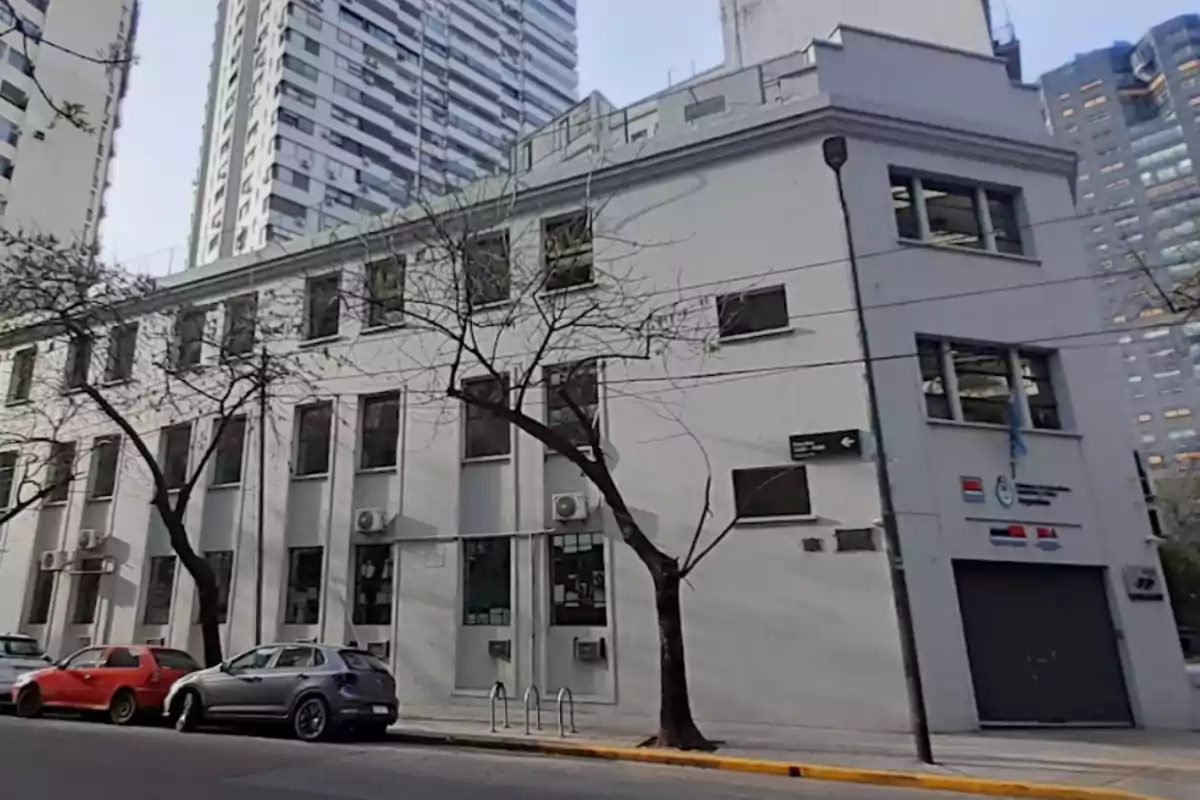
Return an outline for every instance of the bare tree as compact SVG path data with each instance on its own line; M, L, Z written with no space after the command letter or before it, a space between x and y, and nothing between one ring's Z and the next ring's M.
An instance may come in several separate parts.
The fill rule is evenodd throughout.
M63 444L58 438L28 435L0 434L0 527L16 516L42 502L70 484L74 477L72 465L60 464L46 456L44 452L33 452L39 448L52 448Z
M1200 470L1192 469L1178 469L1155 476L1156 507L1167 534L1171 539L1196 545L1200 543Z
M99 431L117 431L132 447L152 487L151 503L161 518L172 547L196 585L205 661L209 666L222 660L218 615L219 587L214 571L189 539L185 515L199 481L207 475L223 445L245 436L245 420L263 393L294 384L308 374L302 358L280 343L293 339L297 310L286 291L252 291L225 301L224 321L219 327L214 308L180 306L152 280L100 264L92 247L62 244L51 237L30 237L0 232L0 247L7 255L0 272L0 336L45 345L47 354L61 354L48 376L44 369L17 378L26 382L26 407L42 414L57 414L60 429L68 419L97 418ZM162 430L164 442L156 454L148 442Z

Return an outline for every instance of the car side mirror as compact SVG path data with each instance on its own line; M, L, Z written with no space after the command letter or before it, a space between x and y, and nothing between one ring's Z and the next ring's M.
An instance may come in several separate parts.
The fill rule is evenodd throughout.
M222 661L218 666L219 671L225 673L231 672L230 666L230 662L226 661Z
M64 660L54 661L53 664L54 668L59 670L66 669L66 661Z

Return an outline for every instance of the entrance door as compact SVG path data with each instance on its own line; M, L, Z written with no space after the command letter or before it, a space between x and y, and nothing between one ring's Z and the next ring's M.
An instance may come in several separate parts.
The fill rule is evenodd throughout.
M980 723L1010 725L1131 725L1132 721L1108 598L1103 568L976 561L956 561L954 566L961 613Z

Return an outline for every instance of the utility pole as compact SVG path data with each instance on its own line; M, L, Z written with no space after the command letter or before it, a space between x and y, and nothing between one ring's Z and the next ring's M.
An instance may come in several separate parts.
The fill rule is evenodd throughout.
M262 629L263 625L264 541L265 522L266 452L267 384L267 353L265 345L260 352L259 381L258 460L257 524L255 570L255 644L260 646L263 642Z
M871 430L876 446L876 474L881 507L883 527L888 552L891 581L897 617L913 734L918 756L926 765L934 763L906 577L890 479L888 459L883 437L873 359L866 325L856 251L852 232L850 211L846 200L842 169L848 158L847 142L844 136L826 138L823 143L824 160L835 174L839 202L845 230L860 341L864 360Z

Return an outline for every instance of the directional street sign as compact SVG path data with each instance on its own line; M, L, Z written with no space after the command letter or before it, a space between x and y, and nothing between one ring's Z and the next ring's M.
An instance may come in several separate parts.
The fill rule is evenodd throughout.
M863 451L861 430L842 430L835 431L793 435L789 437L791 459L795 461L854 456L861 456Z

